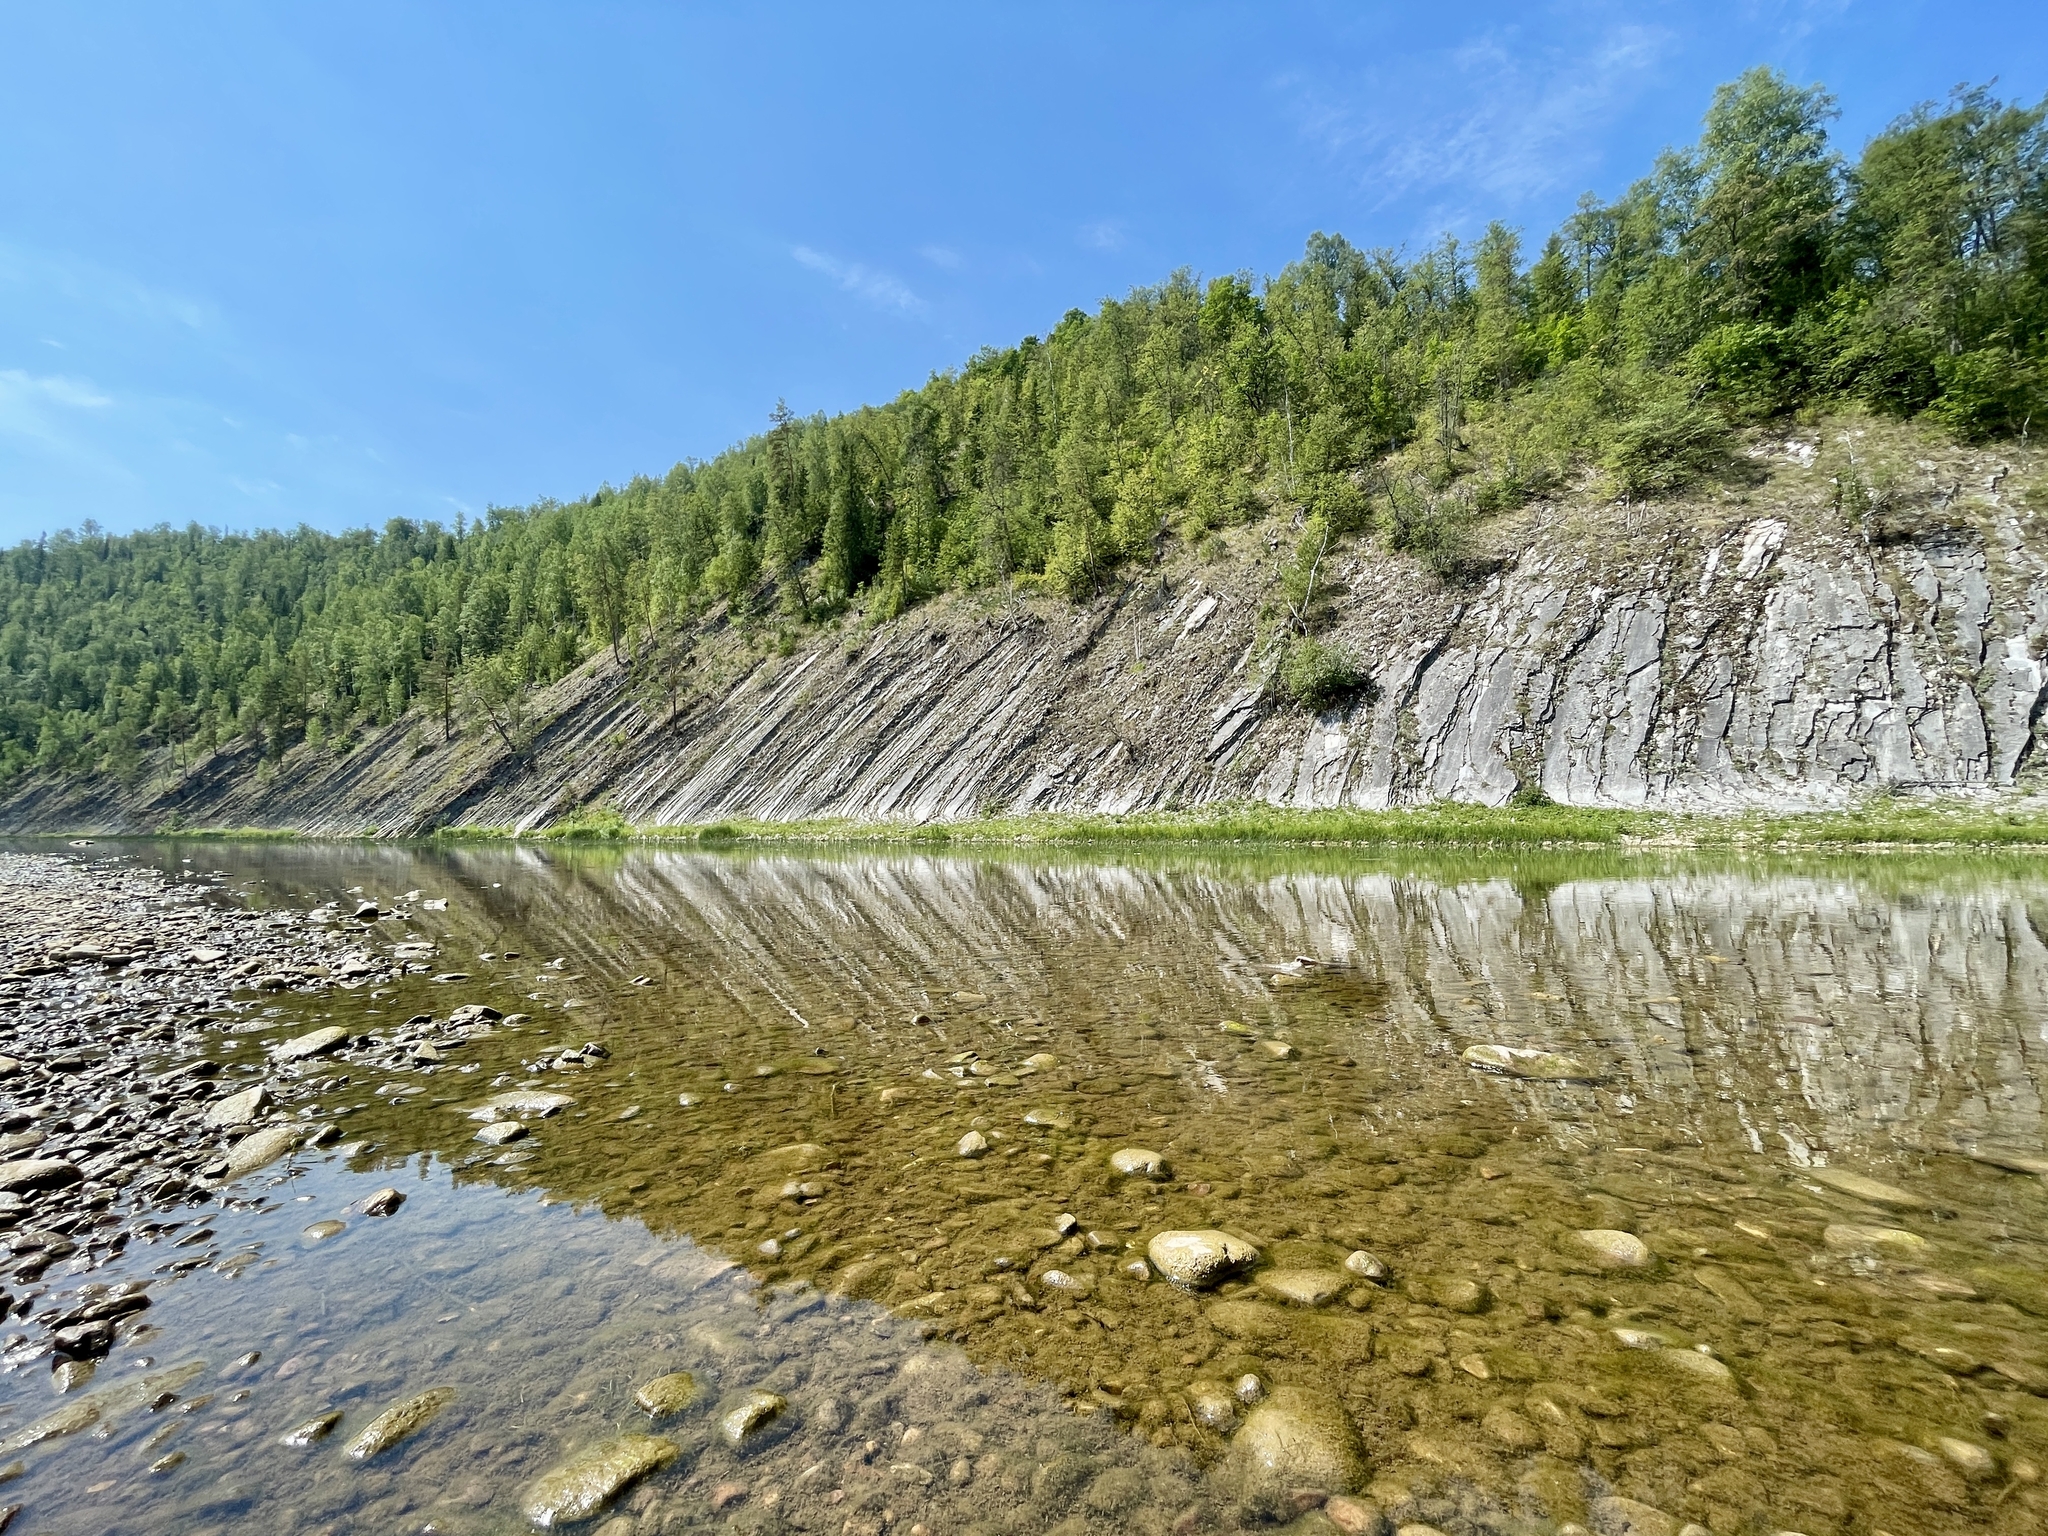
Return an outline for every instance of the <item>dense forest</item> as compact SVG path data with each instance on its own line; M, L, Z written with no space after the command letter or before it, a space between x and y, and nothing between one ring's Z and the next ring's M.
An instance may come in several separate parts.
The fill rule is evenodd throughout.
M301 740L345 751L362 730L417 710L421 730L494 729L517 744L523 694L606 646L622 657L713 606L784 632L854 611L872 622L947 589L1008 586L1079 600L1176 539L1201 548L1226 526L1281 515L1301 550L1287 600L1305 611L1317 558L1333 540L1374 537L1455 579L1476 522L1568 483L1603 482L1616 496L1664 496L1713 471L1744 424L1803 410L1851 407L1925 419L1965 439L2024 434L2048 402L2048 140L2043 111L1968 89L1899 117L1851 162L1830 143L1831 97L1761 68L1718 90L1698 138L1609 203L1590 196L1538 246L1503 225L1417 253L1363 249L1321 233L1275 278L1173 276L1004 350L989 349L888 404L829 418L776 410L762 434L718 456L567 504L545 501L452 528L394 520L380 533L65 532L0 553L0 776L93 769L130 776L160 747L182 762L241 737L274 755ZM1342 681L1343 663L1281 625L1278 670L1302 697Z

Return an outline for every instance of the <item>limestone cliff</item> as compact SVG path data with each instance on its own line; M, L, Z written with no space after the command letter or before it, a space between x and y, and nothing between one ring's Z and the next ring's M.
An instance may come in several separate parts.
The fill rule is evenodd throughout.
M2026 446L1976 453L1864 422L1753 444L1746 471L1696 499L1631 508L1589 496L1544 502L1485 526L1472 574L1448 581L1366 543L1344 548L1320 627L1370 676L1367 685L1322 714L1296 707L1267 675L1275 577L1291 536L1279 521L1235 531L1215 559L1172 553L1084 605L983 593L945 598L872 628L853 617L780 648L769 625L735 626L717 612L692 632L592 661L531 701L519 747L483 723L409 717L337 751L299 746L277 765L231 750L182 771L165 762L137 785L72 779L21 783L0 804L0 829L116 831L181 824L403 834L452 823L537 828L585 804L606 803L640 826L698 823L729 817L959 818L995 811L1119 811L1250 798L1299 807L1407 805L1448 798L1495 804L1536 789L1563 803L1689 809L1838 804L1880 789L2011 785L2035 770L2048 652L2048 456ZM1878 506L1845 512L1836 482L1877 462L1887 478Z

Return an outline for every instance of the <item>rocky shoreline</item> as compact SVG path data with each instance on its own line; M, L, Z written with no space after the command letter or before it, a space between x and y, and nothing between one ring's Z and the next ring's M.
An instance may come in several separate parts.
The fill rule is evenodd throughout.
M114 1343L147 1330L148 1289L139 1281L108 1287L88 1278L139 1240L167 1244L166 1276L219 1261L203 1227L164 1218L298 1147L336 1139L334 1128L314 1120L316 1097L339 1084L326 1070L320 1045L343 1044L346 1032L330 1030L294 1063L285 1047L264 1060L224 1044L267 994L307 995L390 982L408 963L358 926L352 932L293 913L266 914L223 903L219 877L195 872L181 879L81 852L77 857L0 852L0 1226L9 1254L0 1267L0 1309L12 1322L0 1355L11 1370L49 1357L63 1387L82 1383Z

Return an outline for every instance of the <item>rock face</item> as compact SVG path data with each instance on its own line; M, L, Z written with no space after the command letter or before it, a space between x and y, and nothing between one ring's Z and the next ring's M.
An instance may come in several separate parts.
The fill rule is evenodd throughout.
M522 1497L522 1510L536 1527L546 1529L591 1518L627 1486L671 1463L681 1452L676 1442L657 1436L628 1434L602 1443L582 1452L539 1478Z
M1178 1284L1199 1289L1215 1285L1256 1262L1260 1253L1250 1243L1217 1230L1165 1231L1152 1238L1147 1251L1153 1267Z
M1281 1386L1264 1402L1252 1410L1231 1443L1227 1459L1228 1474L1252 1498L1281 1496L1299 1488L1329 1493L1349 1493L1362 1484L1368 1472L1365 1449L1355 1426L1336 1398L1301 1387Z
M259 779L255 748L222 751L184 775L141 775L132 791L109 779L24 779L0 800L0 830L150 830L175 808L193 826L273 825L311 832L408 834L435 824L542 826L573 809L564 784L643 825L702 823L727 817L943 819L987 811L1118 811L1251 798L1293 807L1394 807L1450 799L1499 805L1524 788L1565 804L1697 808L1837 802L1884 787L2009 784L2035 757L2048 676L2040 637L2048 607L2048 548L2021 500L2032 471L1999 477L2004 449L1970 452L1930 441L1905 448L1897 531L1877 535L1833 510L1832 474L1851 444L1840 425L1754 446L1750 462L1765 478L1739 504L1535 506L1501 526L1508 562L1485 581L1448 584L1377 548L1347 547L1333 572L1330 638L1369 672L1370 686L1319 714L1296 707L1244 665L1274 574L1251 541L1210 564L1178 551L1086 606L1024 596L992 614L978 600L942 598L880 626L854 647L827 633L783 657L746 650L717 615L678 639L673 676L708 679L656 701L605 651L530 703L538 739L518 756L486 734L416 753L412 718L369 733L349 755L295 748L281 773Z

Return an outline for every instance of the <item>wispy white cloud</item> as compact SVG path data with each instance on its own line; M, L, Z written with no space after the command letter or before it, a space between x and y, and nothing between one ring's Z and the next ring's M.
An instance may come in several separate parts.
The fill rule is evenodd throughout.
M929 244L919 248L918 254L932 265L948 270L958 269L962 264L962 257L955 249L941 245Z
M87 382L59 375L32 375L21 369L0 370L0 389L16 395L33 395L60 405L84 409L95 409L113 404L112 398Z
M902 313L922 313L926 307L924 301L901 280L886 272L857 263L843 261L804 245L792 247L791 255L800 265L828 277L843 290L853 294L877 308Z
M26 288L42 296L61 299L79 307L132 321L166 323L191 330L205 330L216 324L219 315L212 303L143 281L130 274L86 259L0 241L0 287Z
M1550 195L1583 177L1597 161L1600 128L1644 90L1677 41L1669 30L1619 20L1575 48L1537 48L1512 29L1487 32L1451 50L1433 67L1413 58L1401 61L1404 79L1435 79L1439 88L1419 98L1412 89L1394 89L1378 72L1340 82L1295 72L1275 83L1294 100L1300 131L1349 168L1376 208L1410 196L1432 197L1446 215L1479 193L1492 209Z
M1110 252L1121 250L1127 242L1127 233L1123 223L1115 220L1100 220L1082 226L1078 232L1081 243L1096 249Z

